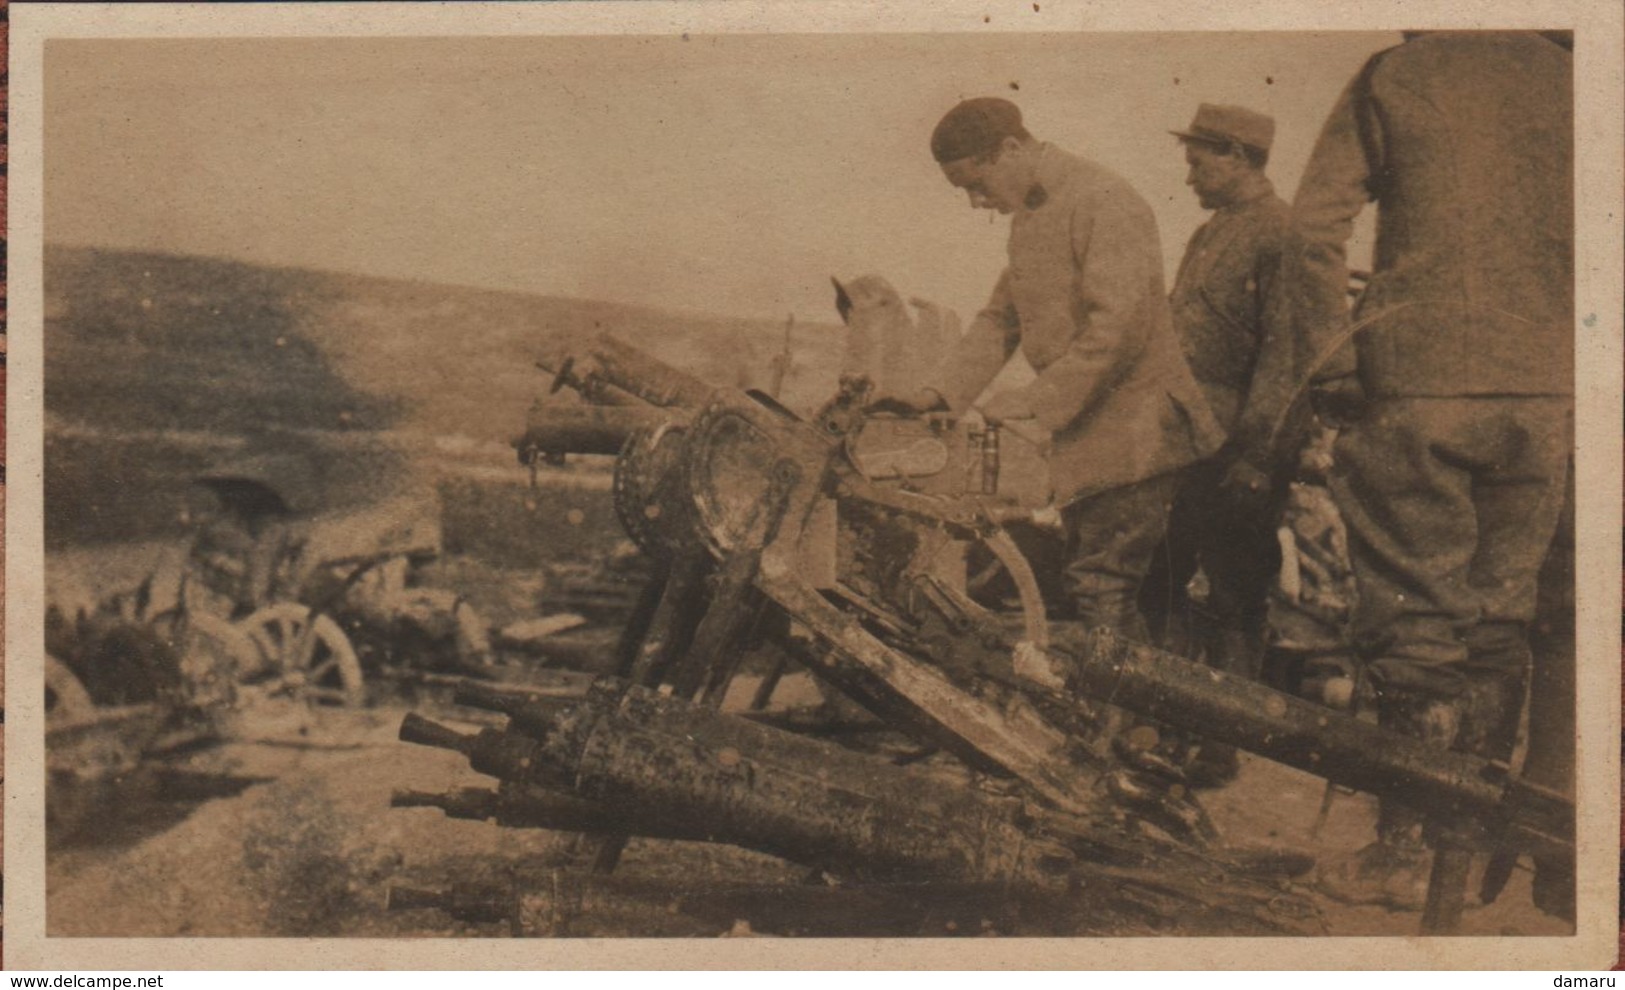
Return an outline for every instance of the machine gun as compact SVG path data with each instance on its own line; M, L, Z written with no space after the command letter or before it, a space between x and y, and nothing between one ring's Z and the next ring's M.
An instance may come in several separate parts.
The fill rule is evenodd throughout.
M713 388L605 334L555 367L554 387L618 405L595 423L590 452L603 452L621 438L613 489L618 519L658 567L618 645L614 676L563 700L466 689L458 700L507 714L509 726L468 737L409 715L402 739L464 752L475 770L499 778L496 791L398 795L397 802L512 825L600 832L598 872L612 871L628 833L733 843L867 882L954 881L1072 890L1110 872L1117 891L1155 892L1167 917L1205 912L1273 931L1304 931L1313 913L1216 847L1204 812L1151 753L1124 753L1104 714L1108 705L1226 742L1351 787L1417 805L1448 822L1474 822L1483 845L1573 856L1573 805L1560 796L1514 780L1503 767L1422 745L1276 691L1098 631L1052 632L1035 575L1000 523L1027 513L984 494L986 446L940 422L890 457L864 457L865 383L855 380L811 420L802 420L765 395ZM717 710L745 654L764 641L922 747L951 755L974 776L944 788L925 767L901 767ZM977 542L1008 570L1021 602L1018 620L975 603L940 561ZM523 459L583 449L577 413L552 421L541 412L517 444ZM1460 911L1461 890L1431 895L1425 930L1449 931ZM600 428L612 415L625 435ZM1163 835L1124 826L1138 819Z

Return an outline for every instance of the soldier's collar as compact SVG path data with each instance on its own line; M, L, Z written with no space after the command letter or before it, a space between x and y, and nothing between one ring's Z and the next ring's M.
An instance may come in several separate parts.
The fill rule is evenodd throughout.
M1272 196L1274 192L1273 184L1268 177L1260 175L1257 182L1249 182L1246 187L1238 194L1235 200L1223 207L1224 210L1239 210Z
M1034 168L1033 181L1023 198L1023 207L1029 211L1034 211L1045 205L1050 197L1050 192L1044 181L1046 175L1053 177L1056 153L1052 145L1044 141L1040 147L1036 164Z

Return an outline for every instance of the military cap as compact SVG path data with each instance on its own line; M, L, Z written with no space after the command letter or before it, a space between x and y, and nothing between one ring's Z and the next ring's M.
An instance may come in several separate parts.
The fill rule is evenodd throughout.
M942 164L991 152L1007 137L1027 138L1020 110L1015 104L1000 98L984 97L965 100L955 106L939 121L931 137L931 150L936 161Z
M1239 144L1265 152L1269 151L1273 140L1275 125L1272 117L1238 106L1202 103L1187 131L1169 131L1183 140L1191 140L1217 144Z

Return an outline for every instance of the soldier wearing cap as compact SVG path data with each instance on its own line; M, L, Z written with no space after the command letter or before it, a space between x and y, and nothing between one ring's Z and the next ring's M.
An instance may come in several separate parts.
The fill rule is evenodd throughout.
M1205 649L1210 664L1253 678L1261 669L1268 588L1281 563L1276 530L1300 432L1286 427L1298 377L1279 279L1282 246L1289 224L1289 209L1264 173L1275 131L1273 118L1242 107L1201 104L1188 130L1172 132L1183 146L1189 169L1186 182L1213 216L1195 232L1187 246L1170 298L1174 327L1194 377L1229 439L1217 455L1185 470L1172 512L1166 544L1147 582L1144 603L1155 624L1165 617L1170 642L1188 634L1191 652ZM1235 749L1206 743L1188 770L1194 782L1218 784L1236 776ZM1191 603L1185 589L1200 564L1211 588L1204 604Z
M995 97L963 101L944 116L931 136L931 151L950 184L965 192L972 207L1011 216L1007 264L987 304L943 363L935 384L904 403L920 409L944 406L957 412L970 407L1019 348L1037 374L1032 383L983 401L980 411L991 422L1030 420L1051 434L1048 459L1067 538L1065 581L1081 620L1144 640L1146 632L1136 597L1164 531L1179 469L1215 452L1224 436L1187 367L1171 327L1155 220L1145 201L1115 173L1031 137L1015 104Z
M1372 58L1345 91L1325 124L1293 204L1293 243L1287 254L1295 331L1310 354L1334 355L1317 374L1318 403L1348 419L1334 449L1333 494L1346 523L1358 590L1352 630L1377 694L1378 720L1399 733L1495 759L1511 757L1530 663L1528 627L1535 611L1537 572L1559 522L1572 443L1574 294L1572 58L1563 47L1534 32L1440 32L1419 35ZM1428 858L1419 814L1384 802L1376 842L1322 872L1323 887L1343 899L1416 906L1426 879ZM1373 276L1351 316L1345 311L1346 243L1356 216L1372 200L1378 204ZM1573 865L1537 862L1536 904L1573 918ZM1465 875L1461 850L1441 841L1429 914L1444 918L1461 905L1442 878ZM1543 703L1572 711L1571 697L1536 698L1530 721L1542 721ZM1572 787L1566 771L1552 768L1547 787Z

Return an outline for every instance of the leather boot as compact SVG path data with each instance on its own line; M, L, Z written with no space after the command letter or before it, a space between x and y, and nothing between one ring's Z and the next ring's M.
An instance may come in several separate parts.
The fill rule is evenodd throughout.
M1503 762L1510 761L1517 744L1519 725L1524 706L1528 681L1523 671L1474 671L1468 675L1468 686L1461 704L1461 719L1460 732L1455 744L1455 749L1489 760Z
M1324 862L1318 867L1317 884L1322 893L1336 900L1355 905L1377 905L1396 910L1420 912L1425 905L1433 855L1421 837L1420 821L1414 826L1391 821L1385 825L1379 822L1377 840L1358 850Z
M1462 732L1456 743L1456 749L1487 759L1508 762L1517 746L1519 726L1528 694L1532 660L1527 631L1521 622L1482 622L1467 635L1468 655L1465 686L1462 695Z
M1322 863L1317 875L1319 889L1329 897L1350 904L1379 905L1398 910L1421 911L1426 902L1432 856L1424 837L1424 816L1413 809L1386 800L1381 803L1376 841L1350 854L1330 859ZM1388 691L1378 698L1379 724L1391 730L1447 749L1456 741L1460 726L1459 708L1454 702Z

